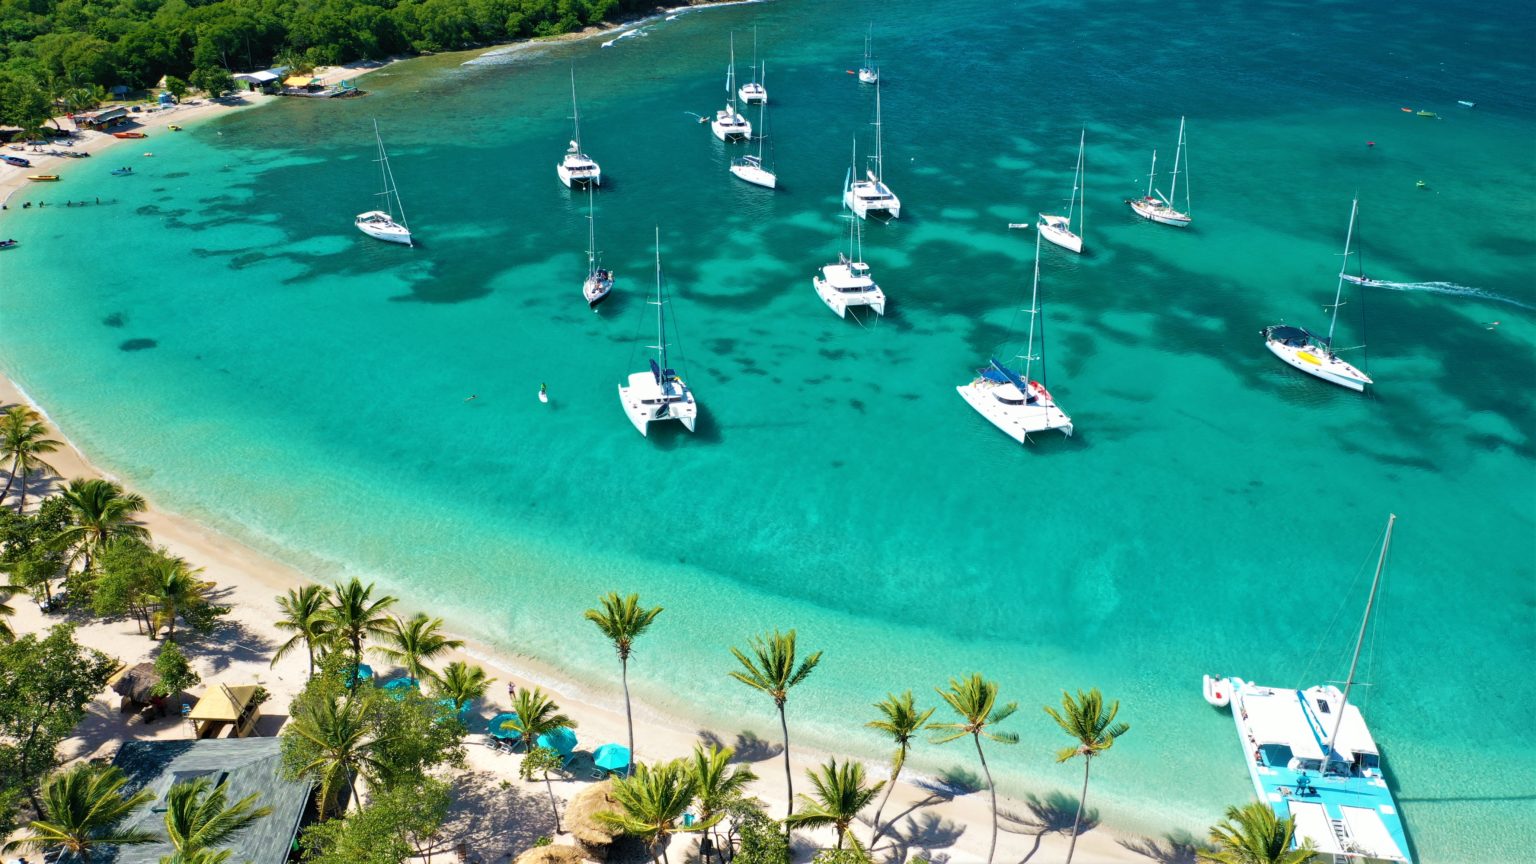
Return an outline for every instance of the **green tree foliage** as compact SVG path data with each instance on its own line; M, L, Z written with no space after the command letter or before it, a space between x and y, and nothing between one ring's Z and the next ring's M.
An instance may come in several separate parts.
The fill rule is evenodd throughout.
M769 817L764 811L759 801L745 799L739 799L727 807L726 818L729 825L727 848L731 848L732 835L739 839L735 854L728 859L732 864L789 864L791 857L789 842L782 824Z
M241 831L271 813L271 807L256 807L259 793L253 793L232 804L227 803L227 782L214 787L208 777L173 785L168 792L164 819L168 838L174 850L173 854L162 859L161 864L220 864L233 854L230 849L215 850Z
M1309 838L1295 850L1295 817L1280 819L1266 802L1255 801L1241 807L1228 807L1223 822L1210 828L1210 840L1217 847L1215 851L1201 851L1198 855L1199 861L1213 864L1312 864L1319 859Z
M144 832L120 829L119 825L127 815L153 798L153 790L142 790L132 796L122 793L128 779L118 767L80 763L70 769L53 775L43 784L37 819L29 823L26 833L5 848L37 849L45 852L68 853L87 863L93 851L100 846L123 846L152 842L153 836Z
M71 522L52 541L55 547L67 553L69 564L80 562L82 571L91 572L93 558L112 541L131 538L148 539L148 531L134 518L148 507L145 500L137 494L124 492L122 486L106 480L93 478L72 480L60 495L69 509Z
M57 765L56 748L85 716L85 708L105 685L117 663L100 652L80 646L73 638L74 627L60 624L41 637L32 633L0 646L0 790L15 790L31 796L41 778Z
M202 91L211 98L218 98L236 89L236 83L232 73L226 68L219 66L204 66L193 70L188 79L193 86Z
M640 606L637 593L622 597L615 591L600 598L598 608L586 610L584 614L614 646L621 663L621 678L624 692L629 751L633 765L635 748L630 695L627 679L627 666L635 640L647 630L662 611L663 607L647 608Z
M194 568L182 558L171 555L162 549L153 559L147 601L155 608L151 618L151 636L164 627L166 641L174 642L176 621L181 618L196 630L207 632L217 617L228 612L227 607L219 607L212 603L208 595L214 583L200 579L201 568Z
M611 795L621 808L616 812L598 812L597 819L645 843L650 847L657 862L668 862L667 847L670 837L675 833L707 831L721 820L719 815L684 826L683 817L694 797L696 789L692 774L684 759L652 765L637 764L630 776L616 779Z
M880 822L880 816L901 773L914 736L927 725L935 709L930 708L922 712L916 707L912 693L908 690L899 695L891 693L873 706L882 714L879 719L869 722L865 725L883 732L895 743L897 748L892 757L892 773L890 782L886 786L885 794L873 818L870 846L875 846L883 832Z
M437 779L426 778L384 790L372 796L367 806L342 818L316 824L305 830L301 841L305 854L305 861L311 864L399 864L412 858L430 859L431 840L437 835L447 815L451 800L448 784Z
M800 809L785 819L789 826L812 828L830 826L835 828L837 836L837 848L842 849L845 836L858 813L873 801L885 783L880 781L871 786L866 783L863 766L849 759L840 765L834 757L824 765L806 771L814 790L812 796L800 795Z
M535 747L524 756L519 765L519 774L525 782L541 778L545 783L557 835L563 833L557 799L553 791L550 776L550 771L561 772L564 768L565 760L557 751L544 747Z
M441 674L434 682L434 690L438 697L452 700L455 710L458 711L484 697L490 684L495 679L489 678L482 667L469 664L463 661L453 661L446 666Z
M326 613L330 634L349 649L354 666L361 662L364 641L370 637L377 637L386 633L390 618L384 613L397 601L393 596L373 597L373 583L365 585L355 578L344 585L337 583L327 597L329 606Z
M34 599L41 601L51 599L53 582L64 573L67 558L66 553L50 542L72 522L69 507L60 496L44 500L31 514L20 515L0 507L0 571L8 574L10 587L27 592Z
M1071 842L1065 864L1071 863L1085 805L1089 779L1089 770L1093 759L1108 751L1119 737L1129 730L1129 724L1114 722L1119 708L1118 701L1106 706L1099 690L1095 687L1088 692L1078 691L1075 698L1063 690L1061 711L1045 705L1045 711L1075 743L1057 752L1058 763L1081 757L1084 764L1083 785L1074 822Z
M174 642L167 641L161 648L154 662L154 667L159 679L153 689L154 694L163 697L174 697L198 685L202 679L191 667L185 655Z
M380 644L372 648L375 653L403 667L409 676L421 681L435 681L439 674L425 664L449 650L460 648L465 644L460 640L447 637L442 632L443 623L441 618L430 618L421 612L407 619L391 615L378 636Z
M0 456L7 464L8 477L4 490L0 492L0 504L10 492L14 483L19 487L19 493L16 503L16 513L23 513L25 506L28 479L33 473L44 472L57 473L42 457L57 450L61 442L47 438L48 430L38 412L27 406L17 404L0 415Z
M779 713L784 744L784 765L788 795L787 813L793 814L794 798L790 761L789 737L785 707L790 690L805 680L819 663L823 652L818 651L806 657L796 666L796 631L792 629L785 633L775 631L770 635L754 638L751 644L751 655L734 646L731 651L743 668L729 673L732 678L772 698Z
M10 69L0 68L0 125L31 129L40 128L53 113L51 102L39 76L25 64L12 62L20 68ZM9 6L0 6L4 11L0 16L0 28L8 24Z
M747 786L758 778L746 765L731 765L734 750L711 744L707 749L701 744L696 744L692 756L687 762L694 786L695 803L701 818L707 820L718 815L729 817L733 806L744 798ZM712 848L729 848L729 840L723 844L719 843L718 824L706 837L701 850L707 856Z
M308 675L314 676L317 651L323 650L330 631L331 619L325 614L329 604L329 589L316 584L309 584L296 589L290 589L285 596L278 599L278 604L282 614L274 624L280 629L293 634L288 640L278 647L270 663L273 667L286 655L300 645L304 646L308 659Z
M97 573L90 583L90 607L93 613L106 619L127 615L134 618L141 633L153 634L151 623L153 612L149 599L152 589L153 571L157 553L147 544L135 538L115 541L100 551L97 561Z
M959 718L958 722L930 724L928 728L935 731L935 743L940 744L958 740L968 735L972 737L991 794L992 832L987 863L991 864L995 853L998 829L996 789L985 756L982 744L983 738L1001 744L1016 744L1019 739L1017 733L993 731L994 727L1015 713L1018 707L1016 701L1000 706L995 705L999 688L995 682L984 680L981 675L974 673L964 678L950 680L948 690L936 690Z
M536 746L538 737L561 727L576 728L576 721L562 713L558 705L539 687L520 689L513 701L512 710L517 716L504 724L505 729L518 732L524 745L530 748Z
M164 85L167 92L169 92L176 102L180 103L190 91L190 83L181 78L173 75L167 75L164 80Z

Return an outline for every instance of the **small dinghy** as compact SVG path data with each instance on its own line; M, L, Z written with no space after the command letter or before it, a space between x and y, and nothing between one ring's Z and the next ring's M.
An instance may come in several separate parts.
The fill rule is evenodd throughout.
M1231 689L1227 678L1215 678L1208 674L1204 676L1203 689L1205 700L1214 707L1223 708L1230 704L1231 696Z

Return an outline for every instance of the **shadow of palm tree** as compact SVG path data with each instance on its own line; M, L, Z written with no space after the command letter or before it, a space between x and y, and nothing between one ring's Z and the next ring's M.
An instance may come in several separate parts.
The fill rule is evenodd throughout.
M1118 843L1128 850L1162 864L1197 864L1198 854L1204 851L1211 851L1213 847L1195 838L1186 832L1176 831L1159 838L1119 839Z
M1045 834L1069 834L1072 830L1079 802L1076 797L1057 791L1043 797L1030 793L1024 801L1027 812L1005 811L1000 810L998 814L1000 829L1009 833L1034 835L1034 842L1029 851L1020 860L1020 864L1030 861L1038 852ZM1099 815L1097 810L1089 808L1084 810L1079 828L1079 835L1090 831L1099 824Z
M934 778L915 778L912 784L934 795L949 799L981 791L985 786L979 774L962 766L954 766L942 772Z
M728 745L716 733L703 729L697 733L699 738L707 747L711 745L722 748L729 746L734 752L731 762L748 763L762 761L782 755L783 745L764 740L751 731L738 732L733 742Z
M539 837L555 835L554 824L547 801L514 782L508 782L492 772L474 771L455 776L451 786L453 805L438 836L440 848L433 851L445 851L459 843L465 844L471 862L492 862L511 857L531 847Z
M894 862L909 861L915 853L931 862L940 861L933 852L954 846L966 830L966 826L953 820L931 813L926 813L892 820L891 827L885 831L882 840L890 840L886 849L890 854L889 860Z

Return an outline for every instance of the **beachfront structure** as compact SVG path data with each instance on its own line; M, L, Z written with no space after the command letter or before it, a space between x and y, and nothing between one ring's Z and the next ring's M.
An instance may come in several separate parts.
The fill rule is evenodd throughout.
M259 792L258 806L271 808L271 812L220 845L234 852L230 860L252 864L287 864L299 831L314 815L312 782L285 778L279 737L211 740L150 740L125 742L112 762L128 776L127 793L149 788L155 795L151 804L135 811L120 828L146 832L154 838L150 843L117 847L104 847L92 853L92 864L156 864L175 852L166 835L165 812L169 790L176 784L206 778L214 785L227 782L227 800L233 802Z
M226 737L243 738L252 735L261 716L256 696L260 688L256 685L238 685L232 687L221 683L210 688L192 707L186 719L193 724L198 739L216 738L227 730Z
M92 112L77 113L70 116L77 129L84 129L101 130L127 119L129 114L129 109L121 105Z
M290 69L285 66L249 73L242 73L234 75L234 79L248 91L275 92L281 88L283 78Z

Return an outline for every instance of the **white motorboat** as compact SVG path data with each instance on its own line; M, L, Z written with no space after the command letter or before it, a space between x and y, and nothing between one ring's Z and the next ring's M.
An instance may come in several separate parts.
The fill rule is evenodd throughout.
M653 346L659 356L649 362L649 370L630 374L626 383L618 386L621 403L630 421L643 436L648 434L649 423L677 419L689 432L694 431L698 412L698 404L684 380L669 364L666 330L666 297L659 256L659 228L656 243L656 276L657 298L652 302L657 308L658 342Z
M1082 233L1085 220L1084 159L1085 131L1080 134L1080 146L1073 184L1072 196L1069 200L1069 212L1066 216L1057 215L1039 214L1038 230L1047 241L1076 253L1081 253L1083 246ZM1077 231L1073 230L1074 214L1077 218Z
M746 182L771 189L776 189L776 175L771 164L765 163L763 146L766 138L766 102L759 104L758 149L757 154L749 154L733 160L730 170L733 175Z
M1045 377L1044 351L1045 343L1042 330L1039 355L1034 354L1037 319L1041 313L1039 301L1039 269L1040 233L1036 232L1034 283L1031 298L1029 337L1026 352L1018 358L1024 360L1022 373L993 357L971 382L956 388L962 398L991 423L1020 443L1027 443L1030 434L1055 430L1071 436L1074 430L1072 419L1059 408L1043 382L1030 377L1035 362L1039 360L1041 379Z
M1218 708L1225 707L1230 703L1231 695L1231 689L1230 682L1225 678L1217 678L1207 674L1203 681L1203 695L1208 704Z
M861 219L876 218L900 218L901 201L883 180L883 126L879 86L877 82L876 87L875 142L875 154L872 160L873 168L864 170L864 178L847 184L844 193L844 205ZM858 170L856 152L854 153L854 172Z
M574 70L571 71L571 85L573 112L573 137L563 158L557 165L557 174L564 185L570 188L589 185L601 185L601 172L599 164L583 152L581 143L579 113L574 78Z
M413 246L413 238L405 217L403 206L392 173L377 121L374 120L378 157L376 161L381 165L382 190L379 194L383 199L384 209L364 212L355 216L355 224L362 233L384 241ZM398 221L395 216L395 211L399 213Z
M859 81L864 84L877 84L879 80L879 70L874 59L872 44L872 22L867 32L865 44L864 58L858 70L857 75Z
M757 57L757 28L754 24L753 33L753 79L740 87L738 93L742 102L748 105L754 105L767 104L768 96L763 79L765 72L759 65Z
M813 276L813 286L817 294L827 306L841 318L845 317L848 309L855 306L867 306L882 317L885 310L886 297L874 280L869 266L862 258L862 230L860 220L845 215L850 224L849 249L846 255L840 251L837 262L823 266L817 276Z
M1266 345L1273 354L1289 365L1311 375L1358 392L1363 392L1365 386L1374 383L1368 375L1340 357L1333 347L1333 339L1339 308L1342 304L1342 286L1347 280L1345 272L1348 266L1353 230L1358 207L1358 199L1354 200L1352 208L1344 255L1327 335L1320 338L1304 328L1281 324L1267 326L1263 332Z
M1169 195L1165 196L1154 188L1156 169L1156 151L1153 152L1147 191L1143 197L1126 201L1138 215L1151 221L1175 227L1188 227L1192 221L1189 193L1189 182L1186 176L1185 187L1186 193L1183 210L1177 209L1173 203L1176 197L1180 173L1187 173L1187 153L1185 138L1185 118L1181 117L1179 135L1172 173L1172 183Z
M726 79L727 105L716 114L710 125L713 133L720 141L727 142L750 139L752 132L751 124L737 109L737 93L735 88L734 61L734 33L731 37L730 66L728 66Z
M611 271L600 266L598 262L599 257L595 247L595 204L592 188L589 184L587 188L589 199L589 242L587 254L588 262L587 275L583 285L583 295L590 308L595 309L610 293L614 284L614 278Z

